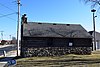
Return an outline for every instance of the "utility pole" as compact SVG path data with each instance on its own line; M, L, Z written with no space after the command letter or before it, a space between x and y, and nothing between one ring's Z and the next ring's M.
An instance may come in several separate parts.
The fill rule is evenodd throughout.
M94 9L90 11L93 13L93 25L94 31L93 29L94 34L93 38L94 37L93 41L94 39L94 50L96 50L96 39L95 28L95 17L98 17L96 16L95 15L96 10Z
M3 40L3 32L5 31L0 31L1 33L1 40Z
M17 31L17 55L18 57L20 53L19 50L20 36L20 0L17 0L18 8L18 18Z
M11 41L11 39L12 35L9 35Z

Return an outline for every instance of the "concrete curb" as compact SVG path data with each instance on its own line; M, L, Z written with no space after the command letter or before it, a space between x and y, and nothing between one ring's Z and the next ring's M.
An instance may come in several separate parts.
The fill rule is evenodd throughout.
M7 63L8 64L9 63L5 62L0 62L0 67L8 67Z

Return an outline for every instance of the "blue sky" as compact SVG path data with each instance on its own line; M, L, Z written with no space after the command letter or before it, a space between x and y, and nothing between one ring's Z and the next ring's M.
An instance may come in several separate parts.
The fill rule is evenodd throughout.
M82 1L78 0L21 0L21 5L22 3L21 10L21 14L22 14L26 13L28 18L28 21L35 22L33 21L38 22L36 21L41 22L58 23L73 24L80 24L88 31L93 30L92 20L92 16L91 9L92 9L89 4L84 4ZM17 23L17 13L16 15L17 9L17 5L16 1L18 0L0 0L0 31L4 31L4 34L3 39L10 39L10 36L8 35L11 35L15 37L16 37ZM96 14L98 17L96 19L96 31L100 32L100 20L99 16L100 16L99 12L100 10L99 11L98 10ZM8 14L12 14L11 15L5 16L3 16ZM1 39L1 35L0 33L0 37Z

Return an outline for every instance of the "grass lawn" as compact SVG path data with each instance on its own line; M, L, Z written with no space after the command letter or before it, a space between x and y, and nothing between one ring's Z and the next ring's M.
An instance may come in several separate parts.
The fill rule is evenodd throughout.
M14 67L100 67L100 62L99 64L100 60L100 53L99 55L100 52L94 52L90 55L76 55L72 54L66 55L55 57L35 57L23 58L17 59L17 65Z

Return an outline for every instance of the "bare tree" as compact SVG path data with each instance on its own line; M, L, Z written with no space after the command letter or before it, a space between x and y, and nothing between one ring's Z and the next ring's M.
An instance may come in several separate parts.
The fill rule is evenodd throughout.
M92 8L95 7L96 7L100 6L100 0L82 0L80 1L84 1L85 5L86 4L90 3Z

